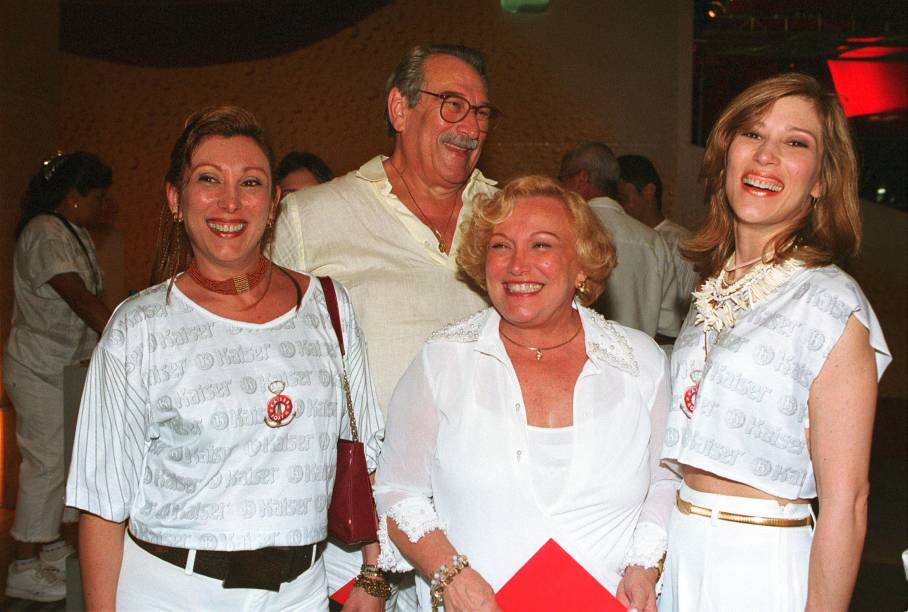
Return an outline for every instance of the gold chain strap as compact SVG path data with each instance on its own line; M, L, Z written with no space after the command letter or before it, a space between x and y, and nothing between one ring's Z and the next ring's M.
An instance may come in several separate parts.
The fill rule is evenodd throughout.
M345 365L343 362L343 355L341 356L342 364L342 383L344 390L347 414L350 421L351 434L354 442L359 442L358 430L353 410L351 393Z

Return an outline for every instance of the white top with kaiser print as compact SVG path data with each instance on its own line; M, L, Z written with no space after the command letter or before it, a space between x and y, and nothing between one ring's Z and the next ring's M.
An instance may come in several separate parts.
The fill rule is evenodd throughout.
M165 284L157 285L122 303L114 313L93 356L83 394L67 490L67 503L112 521L130 520L130 530L139 538L153 543L203 550L244 550L318 542L326 537L326 511L333 485L338 435L350 438L342 388L340 353L320 285L313 276L300 306L265 324L255 324L225 319L199 307L174 286L167 304ZM383 426L367 365L363 341L347 293L335 283L345 343L347 367L359 432L371 468L375 467ZM297 413L293 420L278 429L265 425L266 407L282 384Z
M673 349L672 360L673 397L662 453L663 459L696 467L785 499L810 499L817 496L813 468L806 443L807 405L810 387L852 315L869 330L869 341L876 354L877 377L881 376L892 359L875 314L856 281L836 266L800 269L762 301L737 316L735 327L709 333L708 361L704 366L704 336L702 326L695 325L696 307L692 307ZM684 394L702 370L693 416L689 418L680 410Z

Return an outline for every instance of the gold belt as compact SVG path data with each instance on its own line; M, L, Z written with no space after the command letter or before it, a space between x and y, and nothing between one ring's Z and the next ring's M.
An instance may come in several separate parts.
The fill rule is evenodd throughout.
M813 525L813 520L812 515L797 519L775 518L754 516L718 511L715 516L720 520L745 524L778 527L798 527ZM689 515L694 515L706 517L712 517L713 513L712 509L694 505L684 500L680 496L680 492L676 492L676 503L677 507L682 514Z

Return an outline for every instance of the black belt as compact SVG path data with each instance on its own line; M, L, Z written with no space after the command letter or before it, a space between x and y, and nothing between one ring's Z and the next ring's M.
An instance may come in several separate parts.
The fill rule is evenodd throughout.
M223 588L250 588L275 591L279 591L281 584L295 579L314 565L322 555L326 544L322 542L303 546L289 547L272 547L246 551L220 551L196 550L191 572L223 581ZM130 531L129 535L138 546L149 553L175 566L186 569L191 550L150 543L137 538Z

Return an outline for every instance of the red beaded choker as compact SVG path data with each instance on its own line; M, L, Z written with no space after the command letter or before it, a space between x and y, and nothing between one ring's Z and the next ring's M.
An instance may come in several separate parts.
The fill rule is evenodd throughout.
M192 260L186 272L197 284L213 292L228 295L235 295L248 292L259 284L268 270L270 261L261 256L255 270L250 273L245 273L227 280L216 281L205 277L197 267L196 259Z

